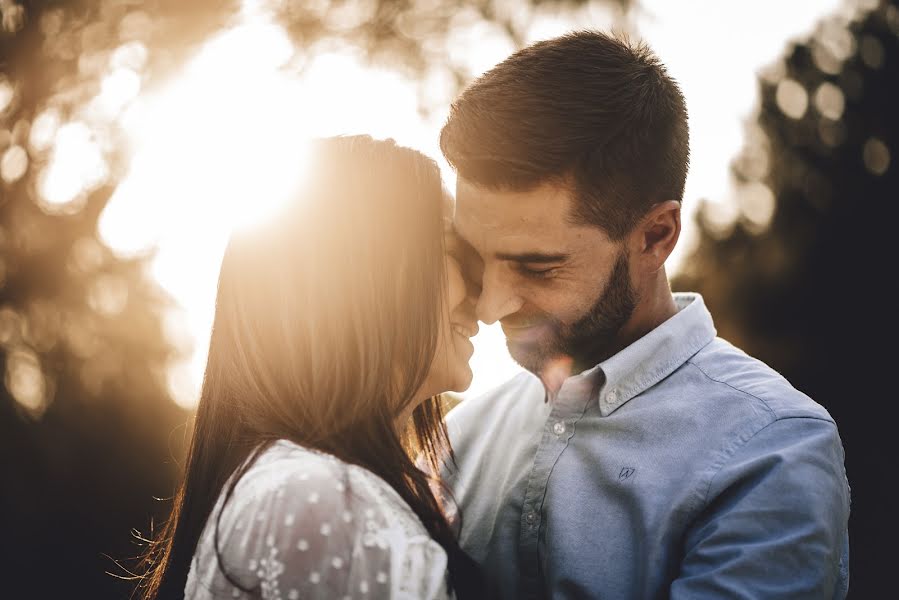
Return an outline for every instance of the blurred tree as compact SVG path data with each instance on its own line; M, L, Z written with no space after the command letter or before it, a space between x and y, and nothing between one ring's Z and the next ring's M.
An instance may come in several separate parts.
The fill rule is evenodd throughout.
M420 109L423 113L433 109L435 103L445 103L484 69L481 54L493 57L495 49L500 48L503 55L510 53L528 43L532 26L543 18L565 18L573 27L613 27L617 30L632 30L632 20L641 8L637 0L321 0L262 0L285 26L301 51L299 58L313 56L323 49L349 46L361 51L363 59L374 63L387 64L414 77L419 85Z
M884 481L891 469L892 400L896 396L885 376L893 359L892 337L896 322L890 262L899 177L899 2L890 0L852 17L843 14L823 21L811 39L790 47L784 60L761 78L761 105L757 122L748 126L747 145L734 164L739 215L736 220L722 219L717 205L707 202L699 212L699 245L673 286L702 292L714 316L720 334L779 370L797 387L825 406L837 421L845 447L847 472L852 489L851 540L851 596L861 598L876 597L891 586L888 558L893 554L886 524L894 521Z
M188 417L169 400L165 369L176 352L164 334L163 312L171 303L145 274L144 259L119 260L97 237L97 220L116 183L127 155L115 129L120 106L105 104L104 87L110 66L145 75L160 71L221 23L220 3L194 3L188 15L175 14L181 3L169 0L142 7L133 2L17 2L0 1L0 293L0 495L0 572L4 573L1 597L125 597L132 585L105 574L117 568L108 555L121 559L138 554L130 531L137 526L145 531L151 517L162 518L167 507L152 498L171 494L176 473L168 438ZM62 146L68 144L70 152L93 155L89 171L79 170L67 162ZM166 49L150 56L149 48Z
M168 497L173 490L187 413L172 403L166 385L166 368L179 353L167 333L164 313L171 302L146 274L147 257L123 259L103 244L97 232L97 220L128 167L128 146L117 125L132 98L170 78L194 48L250 7L267 5L291 33L298 49L295 65L334 45L355 47L368 60L407 71L421 81L422 107L444 102L478 69L464 59L473 55L469 46L489 34L515 49L525 41L529 24L540 15L567 14L574 23L596 24L596 7L623 28L632 0L533 0L529 2L486 0L257 1L171 0L0 0L0 372L0 533L0 573L5 574L1 597L124 597L133 585L105 573L126 574L112 562L139 554L130 532L134 526L146 534L149 518L164 519L169 504L154 501L153 496Z

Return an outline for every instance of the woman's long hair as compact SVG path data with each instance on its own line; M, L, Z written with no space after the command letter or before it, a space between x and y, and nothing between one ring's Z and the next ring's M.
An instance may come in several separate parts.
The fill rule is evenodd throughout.
M226 482L236 472L227 495L258 454L274 440L283 439L326 452L371 471L392 486L417 514L433 538L448 551L450 583L461 593L470 564L461 552L424 473L416 467L408 448L411 439L435 472L449 445L437 397L416 407L408 437L396 431L395 420L400 411L414 401L434 361L442 311L446 311L442 207L443 190L437 164L416 151L364 136L321 139L313 145L310 173L296 198L277 218L256 229L232 236L222 262L207 366L186 463L185 476L175 496L171 517L145 555L144 576L137 590L143 599L181 597L199 537Z

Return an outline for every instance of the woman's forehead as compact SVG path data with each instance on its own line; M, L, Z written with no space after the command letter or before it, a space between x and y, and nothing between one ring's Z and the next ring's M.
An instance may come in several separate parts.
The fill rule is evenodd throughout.
M444 231L453 231L453 222L455 210L455 205L456 205L454 196L444 187L442 197L442 214L444 226Z

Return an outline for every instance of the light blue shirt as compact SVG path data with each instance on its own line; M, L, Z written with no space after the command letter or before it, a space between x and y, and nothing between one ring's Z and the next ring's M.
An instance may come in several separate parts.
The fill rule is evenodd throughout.
M718 337L701 295L675 294L679 312L639 340L592 369L565 381L556 398L547 404L541 381L526 371L487 395L463 402L448 415L448 429L458 462L444 474L462 514L461 545L483 568L492 585L502 598L692 598L844 598L848 587L848 543L849 489L844 468L844 454L836 425L826 410L790 385L781 375Z

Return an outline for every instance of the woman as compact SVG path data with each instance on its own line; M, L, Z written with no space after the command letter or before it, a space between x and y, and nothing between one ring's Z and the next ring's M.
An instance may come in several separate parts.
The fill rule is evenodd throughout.
M268 224L232 237L222 263L208 362L185 472L169 522L147 557L148 570L139 588L144 598L406 598L470 597L478 594L476 567L461 551L425 475L412 460L417 452L436 473L448 444L437 394L466 388L470 382L471 337L478 330L472 304L446 225L448 203L435 162L395 143L358 136L320 140L314 145L311 174L293 203Z

